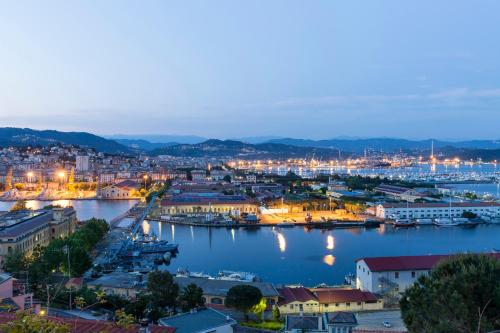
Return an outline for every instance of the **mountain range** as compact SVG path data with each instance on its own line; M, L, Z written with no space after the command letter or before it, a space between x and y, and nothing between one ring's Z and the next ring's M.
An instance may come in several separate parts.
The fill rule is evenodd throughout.
M124 136L115 139L105 138L86 132L64 132L52 130L37 130L25 128L0 127L0 147L13 146L31 146L57 144L64 144L75 145L92 148L101 152L110 153L133 154L139 152L147 153L153 156L162 155L201 157L273 158L314 157L319 158L338 158L340 152L342 159L349 156L363 154L365 149L388 152L404 151L416 154L428 154L433 144L435 152L447 157L459 157L465 159L481 158L485 160L500 160L500 140L488 140L450 141L428 139L424 140L412 140L393 138L338 138L327 140L316 140L269 137L251 137L234 140L205 139L201 137L191 136L154 135L150 137L159 141L152 141ZM175 139L192 141L192 143L177 143Z
M0 147L17 146L17 147L32 146L47 146L53 144L57 144L74 145L96 149L96 151L115 154L119 153L128 154L132 153L132 150L118 142L85 132L64 132L52 130L37 130L26 128L21 128L5 127L0 129Z

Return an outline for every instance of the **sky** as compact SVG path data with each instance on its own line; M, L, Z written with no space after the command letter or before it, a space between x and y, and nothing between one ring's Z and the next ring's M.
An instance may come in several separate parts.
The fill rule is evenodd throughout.
M102 135L121 134L157 134L196 135L215 138L262 136L277 136L318 139L342 136L462 139L500 139L500 0L427 0L411 1L389 0L346 0L158 1L97 0L73 1L0 1L0 126L9 126L70 131L87 131Z

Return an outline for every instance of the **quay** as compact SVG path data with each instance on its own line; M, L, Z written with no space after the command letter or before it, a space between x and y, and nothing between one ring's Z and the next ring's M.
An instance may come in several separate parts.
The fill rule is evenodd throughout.
M327 229L340 228L349 228L356 227L360 228L367 227L377 227L384 222L376 221L352 221L354 222L342 221L300 222L268 223L248 223L222 222L214 223L196 222L192 220L182 219L173 219L169 220L158 218L147 218L148 221L153 221L162 223L166 223L178 225L202 227L223 228L245 228L268 227L294 227L298 226L314 228L323 228Z

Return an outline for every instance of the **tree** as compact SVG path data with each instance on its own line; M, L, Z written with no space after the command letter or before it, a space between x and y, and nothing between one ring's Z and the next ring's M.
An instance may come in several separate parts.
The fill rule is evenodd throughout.
M25 271L27 268L27 263L24 253L17 249L12 252L8 254L7 255L5 259L4 268L6 271L12 273L14 276L19 277L20 272Z
M191 283L182 290L180 297L180 301L183 311L187 311L194 308L204 305L205 301L203 294L203 290L195 284Z
M410 332L466 333L473 332L481 333L500 329L500 260L494 256L480 255L459 255L440 263L436 268L432 270L429 276L421 276L414 285L406 290L400 302L403 320Z
M231 176L229 175L225 175L223 178L224 181L228 183L231 183Z
M251 308L251 312L255 314L256 314L260 321L262 321L264 312L266 310L267 304L265 299L264 298L260 298L262 299L255 305Z
M71 330L69 325L55 321L48 320L42 317L26 312L21 312L16 315L16 319L9 322L5 324L0 325L0 331L4 333L69 333Z
M175 307L179 292L179 287L174 281L172 276L169 272L163 271L155 271L150 273L149 272L147 287L152 299L153 305L161 307Z
M237 310L243 312L247 321L248 317L247 313L256 305L260 302L262 298L262 294L260 290L254 286L248 285L236 285L229 289L226 299L226 306Z
M127 329L132 325L134 324L135 320L134 321L134 316L126 313L123 309L120 309L115 311L115 318L117 326L121 328Z
M462 213L462 217L472 219L477 218L477 214L474 213L470 211L465 211Z
M13 212L22 210L26 210L28 209L27 205L26 200L19 200L11 207L10 211Z

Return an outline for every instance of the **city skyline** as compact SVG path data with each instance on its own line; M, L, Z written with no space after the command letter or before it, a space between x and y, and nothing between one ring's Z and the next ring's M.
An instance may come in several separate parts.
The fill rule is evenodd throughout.
M498 124L500 120L500 70L498 63L500 47L487 38L500 32L496 19L500 4L494 1L483 1L480 6L472 2L446 1L437 2L425 1L403 4L396 1L364 2L337 2L319 1L305 6L299 1L236 3L225 1L209 4L202 2L179 3L151 2L139 5L129 1L98 3L52 1L48 3L25 2L4 4L0 16L0 36L5 52L0 53L0 120L3 126L90 132L107 136L115 134L151 134L196 135L209 138L232 138L270 136L316 139L327 139L341 136L360 137L393 137L411 139L498 139Z

